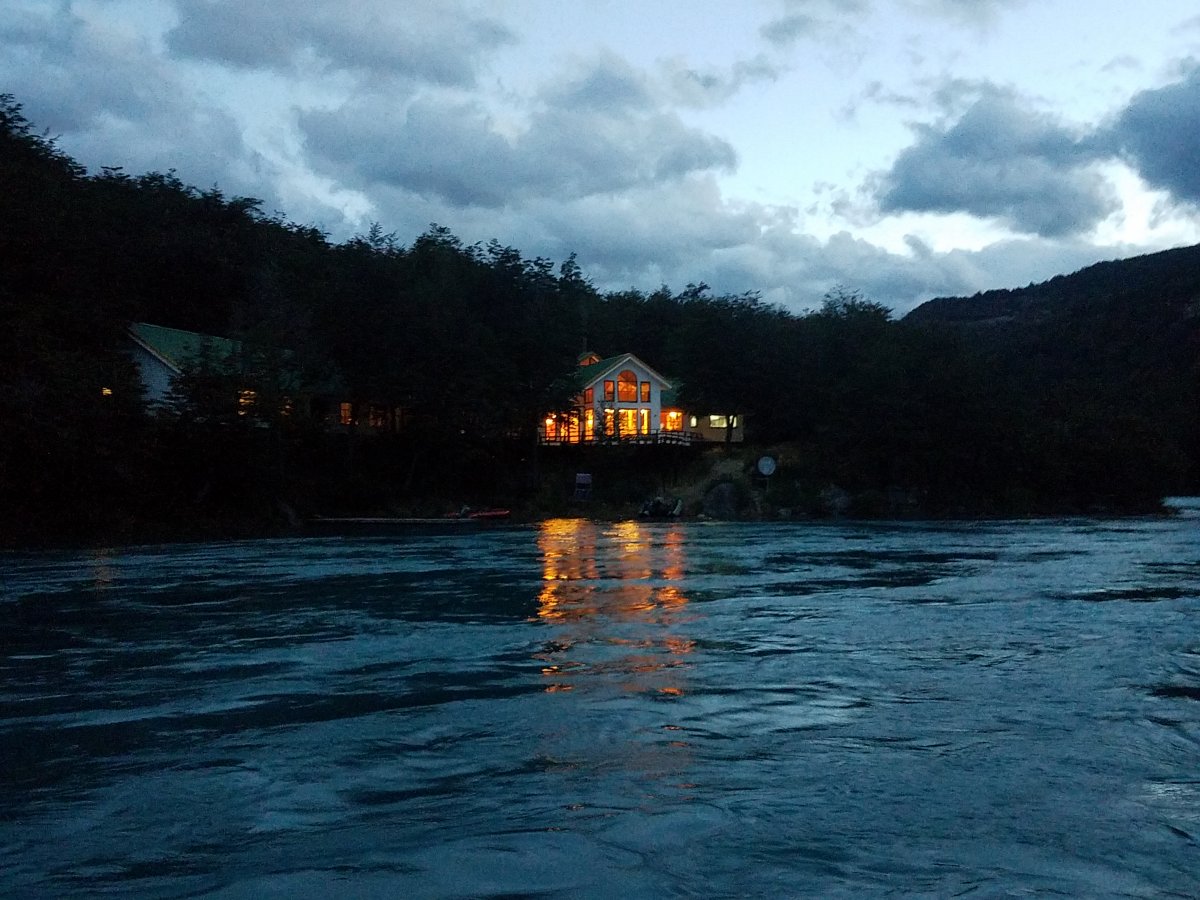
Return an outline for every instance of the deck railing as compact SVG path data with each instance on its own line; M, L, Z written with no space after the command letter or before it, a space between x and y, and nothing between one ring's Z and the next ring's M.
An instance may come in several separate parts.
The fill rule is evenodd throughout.
M548 446L583 445L661 445L684 446L705 442L705 437L700 432L655 430L647 433L614 435L598 434L589 439L584 439L578 435L565 435L548 437L543 433L540 438L541 443Z

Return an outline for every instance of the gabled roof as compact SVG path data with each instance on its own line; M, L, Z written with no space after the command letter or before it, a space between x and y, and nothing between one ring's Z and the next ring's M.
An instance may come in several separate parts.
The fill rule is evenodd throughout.
M578 369L576 375L581 385L591 384L612 373L627 367L628 363L632 361L645 370L662 383L664 388L670 388L671 383L654 369L639 358L629 352L616 356L608 357Z
M133 323L129 329L130 335L136 343L176 373L180 373L185 365L207 354L222 359L233 357L240 353L242 346L240 341L145 323Z

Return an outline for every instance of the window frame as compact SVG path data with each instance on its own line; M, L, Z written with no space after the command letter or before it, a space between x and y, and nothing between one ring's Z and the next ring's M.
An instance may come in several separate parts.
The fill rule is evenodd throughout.
M630 369L625 369L618 373L616 381L617 402L624 403L637 403L639 392L638 386L639 382L636 372Z

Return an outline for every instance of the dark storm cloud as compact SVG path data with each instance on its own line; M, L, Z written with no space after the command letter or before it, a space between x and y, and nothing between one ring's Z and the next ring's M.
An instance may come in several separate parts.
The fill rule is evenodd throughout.
M984 218L996 218L1018 231L1057 237L1089 230L1118 208L1111 186L1090 167L1097 160L1093 146L1050 118L1020 106L1013 94L988 86L969 109L955 121L937 126L917 125L917 142L902 152L877 187L877 199L884 212L964 212Z
M273 0L176 0L181 22L167 36L168 48L179 55L244 67L290 70L308 54L336 69L377 71L445 85L473 85L481 55L515 39L512 33L496 20L474 16L450 1L436 4L398 4L381 0L357 0L353 3L331 4L324 0L293 0L284 6Z
M1143 91L1134 96L1112 125L1097 136L1097 143L1121 155L1151 186L1168 191L1177 200L1200 204L1200 66L1195 66L1184 79L1159 89Z

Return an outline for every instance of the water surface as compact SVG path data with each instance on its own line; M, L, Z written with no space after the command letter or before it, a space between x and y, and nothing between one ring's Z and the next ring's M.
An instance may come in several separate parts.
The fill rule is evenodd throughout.
M246 898L596 896L1195 896L1200 894L1200 517L1170 519L867 525L546 522L543 526L374 538L263 541L0 556L0 896L107 896Z

